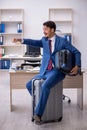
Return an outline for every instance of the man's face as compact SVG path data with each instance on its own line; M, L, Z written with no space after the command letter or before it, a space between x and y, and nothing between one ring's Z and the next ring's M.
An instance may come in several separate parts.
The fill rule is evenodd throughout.
M50 38L54 33L54 29L52 29L46 26L43 26L43 32L45 36L45 37Z

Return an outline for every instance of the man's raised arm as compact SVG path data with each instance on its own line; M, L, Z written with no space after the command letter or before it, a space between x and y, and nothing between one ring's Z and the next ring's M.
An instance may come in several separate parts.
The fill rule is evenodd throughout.
M14 38L13 41L15 43L19 42L23 44L34 46L39 47L43 47L42 40L37 40L29 39L25 39L21 40L23 39L18 39Z

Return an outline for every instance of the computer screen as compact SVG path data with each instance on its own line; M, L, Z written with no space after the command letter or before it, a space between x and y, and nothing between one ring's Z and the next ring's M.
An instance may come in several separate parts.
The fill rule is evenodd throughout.
M26 51L25 55L30 55L28 56L36 57L40 55L41 55L40 48L38 47L27 45L26 46Z

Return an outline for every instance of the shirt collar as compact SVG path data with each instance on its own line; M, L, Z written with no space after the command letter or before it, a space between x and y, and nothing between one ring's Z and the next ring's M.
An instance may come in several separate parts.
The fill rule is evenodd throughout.
M48 39L51 40L53 43L55 40L56 35L55 35L52 37Z

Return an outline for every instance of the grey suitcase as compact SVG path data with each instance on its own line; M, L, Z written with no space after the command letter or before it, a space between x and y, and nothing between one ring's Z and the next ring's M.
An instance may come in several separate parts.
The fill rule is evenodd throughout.
M43 123L44 122L62 121L60 120L62 120L62 115L63 117L62 112L63 114L62 110L63 112L62 105L62 88L63 90L62 86L62 82L61 82L57 84L56 83L55 87L52 88L50 92L50 93L46 106L44 113L41 119ZM34 121L34 117L33 119L35 109L37 104L38 103L41 91L41 86L44 81L44 79L33 79L32 82L32 121Z

